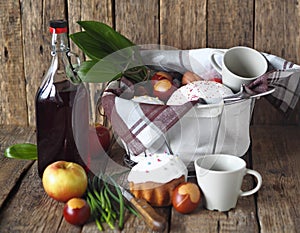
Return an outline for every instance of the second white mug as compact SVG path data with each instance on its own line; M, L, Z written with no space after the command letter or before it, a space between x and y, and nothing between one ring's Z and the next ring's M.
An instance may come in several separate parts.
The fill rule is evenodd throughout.
M260 174L256 171L246 168L246 164L244 160L238 157L232 155L220 154L214 154L202 156L195 160L194 162L197 179L198 184L201 189L204 196L204 204L206 208L210 210L227 211L233 208L235 208L237 201L240 196L245 196L252 195L260 189L262 183L262 179ZM243 179L246 174L250 174L256 177L257 181L256 187L251 190L247 191L241 191L241 187Z
M238 46L230 48L226 51L222 50L213 50L210 59L212 65L216 70L216 71L222 75L222 80L223 84L227 86L236 92L239 91L242 84L247 84L253 81L260 76L267 72L268 65L267 61L261 53L251 48L242 46ZM216 55L223 55L222 62L222 66L220 66L216 60Z

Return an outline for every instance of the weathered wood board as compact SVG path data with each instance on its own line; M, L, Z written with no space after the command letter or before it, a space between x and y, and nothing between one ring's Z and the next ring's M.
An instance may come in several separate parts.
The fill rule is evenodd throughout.
M300 128L293 126L251 126L252 148L246 157L247 167L257 170L262 175L263 185L257 194L239 199L236 208L228 212L221 213L216 211L205 210L202 204L191 214L183 215L170 208L157 208L158 212L165 217L169 224L164 232L256 232L266 233L273 232L283 232L292 233L297 232L300 226L299 213L300 149L299 139L300 133ZM2 188L0 192L0 231L4 233L19 232L82 232L89 233L98 231L95 223L91 222L80 228L69 224L63 219L62 210L64 205L49 198L43 190L41 181L37 173L37 163L33 161L24 161L4 158L3 154L6 147L15 143L30 142L35 143L35 133L33 127L27 128L22 127L0 125L0 153L1 157L0 170L0 184ZM145 224L142 219L127 215L125 227L121 232L152 232ZM256 183L251 176L246 176L241 190L249 190ZM115 159L122 158L123 152L117 148L114 152ZM116 232L105 225L105 232Z
M299 25L300 17L297 1L277 1L211 0L202 1L184 0L157 0L145 1L141 0L121 1L103 0L57 1L50 0L32 1L17 1L10 0L0 2L0 10L1 21L0 52L0 124L35 125L35 109L34 100L36 91L49 65L50 55L50 36L48 30L48 23L50 19L67 19L69 23L69 32L73 33L81 30L76 22L82 20L97 20L108 24L137 44L160 44L169 46L179 49L189 49L210 47L215 48L227 48L239 45L249 46L261 51L280 56L292 62L300 64L300 29L294 25ZM254 113L253 124L300 124L300 103L293 114L288 119L275 109L267 101L259 101ZM94 97L91 94L92 106L91 110L95 115ZM78 48L71 43L71 49L82 55ZM92 94L98 91L99 87L91 86L90 89Z

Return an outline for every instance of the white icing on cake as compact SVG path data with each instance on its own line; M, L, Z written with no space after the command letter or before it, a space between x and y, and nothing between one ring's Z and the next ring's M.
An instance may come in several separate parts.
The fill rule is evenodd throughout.
M128 182L139 183L149 182L162 183L166 183L174 179L176 179L184 175L186 180L188 171L185 165L179 157L175 156L166 153L164 154L152 154L148 156L132 168L128 176Z
M146 96L135 96L131 99L134 101L139 103L154 104L164 105L164 102L163 102L156 97L153 97L145 95Z
M199 98L203 98L207 100L207 101L217 99L222 99L222 98L233 94L233 92L227 87L222 84L216 82L204 80L200 81L197 81L193 82L181 87L174 92L169 99L167 103L167 105L181 105L189 101L195 101L199 99Z

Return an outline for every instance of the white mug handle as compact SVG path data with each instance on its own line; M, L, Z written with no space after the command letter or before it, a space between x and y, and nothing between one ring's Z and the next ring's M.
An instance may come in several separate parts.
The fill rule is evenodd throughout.
M255 188L251 190L243 192L244 191L240 191L240 196L248 196L253 194L259 190L262 184L262 178L260 174L256 171L250 169L246 169L246 174L249 174L255 176L257 180L257 184Z
M213 50L210 57L210 61L212 65L216 70L219 74L222 74L222 67L216 62L215 55L224 55L225 52L220 50Z

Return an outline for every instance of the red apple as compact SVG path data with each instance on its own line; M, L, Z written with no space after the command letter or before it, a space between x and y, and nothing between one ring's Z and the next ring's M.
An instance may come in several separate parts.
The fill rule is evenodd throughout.
M86 223L90 216L91 212L90 208L86 201L84 199L80 198L72 198L66 203L63 210L63 214L66 221L74 225L82 225Z
M156 82L155 83L153 87L153 95L157 97L163 101L167 101L172 94L176 89L176 87L167 79L163 79Z
M80 197L86 192L88 182L86 173L82 166L76 163L63 161L57 161L47 166L43 174L42 178L42 182L44 189L49 196L54 199L58 201L65 202L75 197Z
M101 145L105 152L106 151L110 148L109 147L111 142L110 139L110 133L108 129L102 125L100 124L96 124L95 129L96 129L96 133L98 137L98 139Z
M110 146L111 142L111 140L110 133L108 129L102 125L98 123L97 122L94 126L90 126L89 128L88 139L88 149L86 157L85 163L87 170L90 170L93 163L100 158L100 155L105 154L106 150L107 152Z

